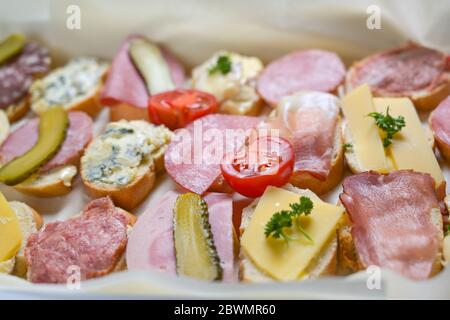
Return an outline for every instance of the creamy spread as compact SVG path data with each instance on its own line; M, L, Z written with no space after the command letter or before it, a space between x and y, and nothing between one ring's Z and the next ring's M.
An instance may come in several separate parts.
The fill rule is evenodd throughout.
M226 113L235 114L254 114L259 105L260 98L255 89L255 82L257 77L264 67L262 63L257 57L247 57L232 52L220 51L215 54L205 62L193 70L192 84L194 88L213 94L221 104L221 111ZM210 69L214 67L220 56L227 56L231 62L231 70L225 74L218 72L210 74Z
M83 173L83 177L92 183L106 187L116 187L125 186L131 183L138 177L143 175L153 163L153 157L159 153L161 149L166 147L170 141L172 134L170 130L163 126L156 126L141 120L129 121L122 120L122 121L109 123L104 133L90 144L81 160Z
M81 100L85 98L101 83L102 79L108 68L108 64L100 61L94 58L83 57L71 60L68 64L55 70L42 79L35 81L31 87L31 102L32 108L35 112L39 113L44 111L48 108L55 105L62 105L67 109Z

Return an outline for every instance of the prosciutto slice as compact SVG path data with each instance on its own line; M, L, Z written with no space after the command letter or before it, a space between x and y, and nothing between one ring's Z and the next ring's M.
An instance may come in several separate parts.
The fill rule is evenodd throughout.
M260 120L256 117L215 114L211 114L196 120L184 128L177 130L165 154L165 167L170 176L180 185L184 188L198 194L204 194L209 188L221 175L220 165L225 155L238 149L244 144L246 137L246 130L254 128Z
M131 35L123 42L117 54L114 59L103 89L101 95L101 103L110 106L120 103L126 103L139 108L146 108L149 96L145 83L132 61L128 53L130 42L135 39L145 38L139 35ZM185 79L185 72L183 67L169 51L162 49L162 53L170 70L172 79L176 86L181 86Z
M286 97L280 102L276 110L276 116L268 119L262 126L267 126L272 129L279 129L280 135L291 142L294 148L295 156L294 172L302 172L310 174L320 180L326 180L331 168L333 152L334 140L339 113L339 101L337 97L328 93L314 92L305 92Z
M373 172L367 172L345 178L343 185L343 193L339 196L352 221L352 234L360 261L366 266L375 265L388 268L412 279L427 279L431 274L433 265L439 250L439 230L431 221L431 209L440 209L434 186L434 181L429 174L401 170L385 175Z
M92 138L93 132L93 128L92 119L86 113L78 111L69 112L69 127L66 134L66 137L61 147L54 157L42 167L40 168L40 172L45 172L58 167L72 163L74 159L78 158ZM31 149L37 142L39 135L39 118L34 118L12 132L0 147L0 164L4 164L22 155Z
M129 270L158 270L174 275L176 274L176 265L174 248L173 229L173 209L176 199L182 193L177 191L168 191L156 206L149 207L139 218L130 235L126 255L127 266ZM215 245L220 259L223 272L223 281L228 282L237 281L238 277L237 269L234 258L234 232L232 218L233 211L231 194L208 193L204 198L208 205L209 219Z

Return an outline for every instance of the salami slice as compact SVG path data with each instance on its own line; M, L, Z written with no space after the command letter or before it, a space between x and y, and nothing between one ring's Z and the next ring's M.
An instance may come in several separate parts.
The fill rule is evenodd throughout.
M16 64L11 64L0 67L0 108L5 108L20 101L27 93L30 86L32 82L32 76L29 75L23 72L18 68Z
M308 50L294 52L274 61L269 64L261 74L257 82L257 90L266 102L273 106L277 104L282 97L290 95L299 91L307 91L335 92L344 79L345 75L345 66L337 54L332 52L321 50Z
M92 121L90 117L83 112L69 112L69 118L70 124L66 134L66 138L56 155L40 169L41 173L55 168L66 165L73 162L82 152L92 138L93 133ZM0 164L6 163L17 157L22 155L32 148L38 140L39 120L40 119L36 118L29 121L11 133L5 141L0 147Z
M104 87L101 94L101 103L111 106L120 103L126 103L139 108L146 108L149 95L145 83L132 61L128 52L130 42L134 39L144 38L138 35L131 35L123 43L114 59ZM170 70L173 82L179 87L184 82L185 78L184 68L168 50L162 50L163 55L167 63Z
M213 114L201 118L193 122L185 128L177 130L174 137L165 154L165 167L170 176L180 185L186 189L199 194L203 194L216 180L221 175L220 164L225 154L241 147L245 141L245 130L253 128L259 123L260 119L256 117Z
M6 108L12 104L17 103L27 94L28 90L32 83L34 74L48 72L51 61L48 49L44 48L33 42L29 42L25 46L21 53L11 61L0 67L0 108Z
M408 44L407 46L391 49L368 57L356 63L350 70L347 80L347 87L352 88L365 83L369 84L374 94L380 96L410 96L417 92L425 91L429 92L443 83L449 81L447 64L446 55L435 50L413 44Z
M71 274L69 267L75 266L79 268L81 280L97 277L112 272L125 251L127 240L127 218L117 209L109 198L102 198L91 201L85 208L81 215L68 220L55 222L48 224L40 231L31 235L28 240L25 250L25 254L29 268L30 280L35 283L66 283L67 279Z

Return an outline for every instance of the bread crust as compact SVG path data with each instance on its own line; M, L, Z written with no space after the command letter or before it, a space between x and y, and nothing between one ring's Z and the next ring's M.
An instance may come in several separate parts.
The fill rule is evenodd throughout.
M143 108L134 106L127 103L120 103L109 107L110 109L110 121L118 121L122 119L129 120L149 120L147 108Z
M30 96L28 93L23 99L18 102L14 104L9 106L5 109L8 119L10 123L13 123L19 120L27 114L30 108Z
M154 185L156 172L154 163L151 161L145 173L123 188L104 188L88 181L88 179L83 175L84 170L81 167L81 175L83 183L89 194L94 198L98 198L106 196L110 196L115 205L126 210L132 210L142 202L150 192Z

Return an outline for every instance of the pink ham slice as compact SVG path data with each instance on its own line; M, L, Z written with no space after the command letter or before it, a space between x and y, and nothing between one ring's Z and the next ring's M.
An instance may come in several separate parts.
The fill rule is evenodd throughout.
M436 139L438 143L438 145L446 147L450 147L450 96L449 96L439 104L439 105L432 113L430 117L430 124L433 131Z
M139 108L146 108L149 95L144 81L135 67L128 53L129 45L133 39L145 38L139 35L131 35L125 40L114 59L103 89L101 95L101 103L111 106L120 103L126 103ZM162 49L163 56L165 58L171 73L172 79L176 86L181 86L185 79L185 72L183 67L169 51Z
M78 266L81 274L81 280L97 277L112 272L124 253L127 243L127 217L117 209L109 198L101 198L91 201L80 215L71 219L47 224L42 230L31 235L28 240L25 250L25 254L29 268L30 280L35 283L66 283L69 276L75 271L68 268L72 266Z
M339 196L352 221L352 234L360 261L366 266L375 265L387 268L413 279L427 279L431 274L433 265L439 249L438 237L439 229L431 222L430 213L433 208L440 209L434 186L434 180L427 174L410 171L395 171L385 176L374 172L367 172L345 178L343 185L343 193Z
M78 112L69 112L69 120L70 124L64 141L60 149L55 156L39 170L43 172L72 163L77 158L78 158L92 138L93 133L92 120L86 113ZM39 131L39 119L36 118L29 121L11 133L0 148L0 164L4 164L25 153L35 145L38 139Z
M339 115L339 101L337 97L330 94L318 92L307 92L292 96L287 99L280 102L277 111L277 116L273 118L269 118L261 127L267 126L273 129L279 129L280 135L292 143L295 154L295 159L294 172L299 173L307 173L315 177L320 180L326 180L330 171L331 167L333 152L334 140L337 122Z
M279 102L282 97L292 94L296 92L305 90L327 92L335 92L344 79L345 75L345 67L338 55L332 52L321 50L306 50L293 52L270 63L261 74L257 82L257 90L266 102L274 106Z
M176 199L182 193L177 191L168 191L161 199L158 205L148 209L140 216L131 233L129 239L126 255L127 266L129 270L158 270L174 275L176 274L176 267L173 236L173 209ZM233 209L231 196L226 194L208 193L204 198L208 205L209 217L215 245L221 261L221 265L223 269L223 281L228 282L237 281L238 276L234 258L234 232L232 220Z
M203 194L216 180L221 174L220 164L224 156L229 152L233 152L242 146L245 141L245 134L246 130L254 128L260 120L255 117L214 114L200 118L194 121L185 128L177 130L174 137L165 154L165 167L170 176L180 185L184 188L198 194ZM234 139L232 135L236 135Z

